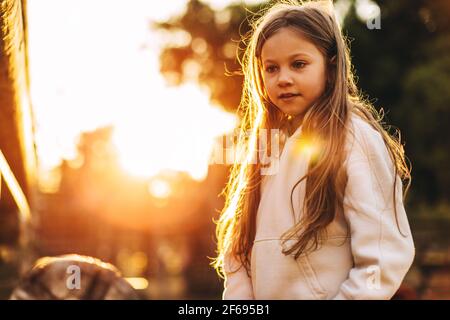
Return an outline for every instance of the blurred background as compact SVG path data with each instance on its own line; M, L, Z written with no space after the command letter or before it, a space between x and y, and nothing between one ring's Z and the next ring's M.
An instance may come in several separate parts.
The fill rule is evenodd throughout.
M147 0L118 1L114 0L1 0L0 69L0 162L1 176L0 221L0 298L7 299L23 274L38 257L74 253L92 256L115 265L143 299L221 299L223 284L209 264L215 255L214 221L223 207L221 192L225 185L229 167L223 164L222 146L240 120L236 110L240 99L242 84L238 61L244 47L239 39L250 30L247 18L269 3L265 1L177 0L158 2ZM449 168L450 86L450 0L336 0L335 10L350 44L354 67L360 87L377 109L384 108L386 122L400 129L412 170L412 185L405 203L416 245L416 259L395 299L450 299L450 172Z

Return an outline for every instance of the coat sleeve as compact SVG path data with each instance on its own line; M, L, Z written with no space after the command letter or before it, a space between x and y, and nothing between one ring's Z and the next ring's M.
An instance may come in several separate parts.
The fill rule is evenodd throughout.
M247 274L245 267L235 258L229 254L225 254L224 265L225 278L223 296L222 295L223 300L254 300L254 296L253 291L251 278Z
M380 133L368 127L356 128L352 145L346 162L348 179L344 200L344 214L350 229L351 243L351 250L353 257L353 267L350 271L347 278L341 285L337 294L333 299L389 299L395 294L414 259L415 249L402 197L402 184L399 175L394 177L395 168ZM397 220L394 212L393 195L393 190L394 179L396 179L395 197L397 213Z

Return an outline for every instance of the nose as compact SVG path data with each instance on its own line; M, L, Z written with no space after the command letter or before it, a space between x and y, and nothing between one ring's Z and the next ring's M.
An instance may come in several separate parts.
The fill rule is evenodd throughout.
M282 87L286 87L289 86L293 84L293 80L288 70L280 70L278 80L278 86Z

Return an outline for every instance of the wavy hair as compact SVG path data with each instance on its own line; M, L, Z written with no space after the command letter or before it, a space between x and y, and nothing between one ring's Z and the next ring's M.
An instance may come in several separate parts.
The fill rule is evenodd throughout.
M326 61L327 82L323 95L305 113L302 124L302 138L317 142L320 146L318 154L309 163L306 175L297 182L291 193L291 206L294 213L293 195L294 189L306 178L305 198L302 203L303 211L301 219L282 236L284 240L295 239L294 244L282 252L286 255L293 255L297 259L300 255L317 249L328 225L332 222L337 214L343 211L344 192L347 181L347 173L344 165L345 157L344 146L348 130L347 124L352 114L361 118L381 134L395 167L395 176L399 175L403 181L409 180L402 197L406 197L411 181L410 169L406 163L404 151L399 135L391 135L382 123L383 114L378 112L358 91L353 75L348 46L334 15L322 5L323 1L300 3L296 1L284 1L264 10L250 22L252 30L243 40L246 47L243 57L240 61L244 75L243 93L239 110L242 116L238 140L238 159L232 167L227 185L224 192L226 198L224 207L216 226L217 248L217 256L211 264L220 276L224 276L224 258L229 254L237 258L249 273L251 251L256 232L256 217L260 199L262 175L260 163L252 161L257 153L258 135L262 129L281 129L286 123L286 117L269 99L263 84L261 70L261 51L265 41L282 28L292 28L300 32L320 50ZM395 201L396 179L394 179L393 197L396 219L397 215Z

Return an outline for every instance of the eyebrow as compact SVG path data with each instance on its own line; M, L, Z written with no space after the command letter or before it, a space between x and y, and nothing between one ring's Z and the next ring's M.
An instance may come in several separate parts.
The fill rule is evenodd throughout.
M305 56L309 58L310 58L312 57L308 54L303 52L298 52L300 53L296 53L289 56L289 59L291 59L298 56ZM275 62L275 60L271 59L266 59L265 58L264 63L272 62Z

